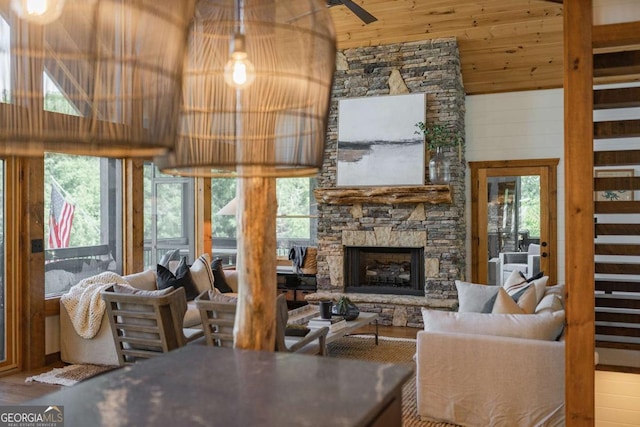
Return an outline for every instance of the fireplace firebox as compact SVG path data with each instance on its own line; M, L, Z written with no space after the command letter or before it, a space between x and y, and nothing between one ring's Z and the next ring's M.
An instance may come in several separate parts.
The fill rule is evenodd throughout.
M390 247L344 247L344 265L345 291L350 292L407 295L424 295L424 248Z

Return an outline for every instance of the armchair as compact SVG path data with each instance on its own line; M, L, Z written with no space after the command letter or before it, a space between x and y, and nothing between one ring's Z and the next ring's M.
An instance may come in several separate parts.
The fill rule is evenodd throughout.
M224 295L225 294L215 294L208 290L201 293L195 300L196 306L199 310L206 340L207 345L212 346L233 347L234 340L233 333L237 303L237 298Z
M184 287L176 289L170 288L158 291L146 291L118 285L113 285L100 292L106 304L106 310L114 339L118 361L120 366L134 362L140 359L147 359L183 346L189 342L203 335L201 330L195 329L183 329L183 321L187 306Z
M506 280L513 271L521 271L525 276L529 277L537 274L540 270L540 244L529 244L527 252L501 252L499 255L499 259L500 271L498 279L499 281L498 285L502 286Z

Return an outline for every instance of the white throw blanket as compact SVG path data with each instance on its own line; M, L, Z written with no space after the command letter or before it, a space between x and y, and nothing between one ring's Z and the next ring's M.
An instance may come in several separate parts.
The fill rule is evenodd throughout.
M75 330L80 336L86 339L91 339L98 333L106 306L100 295L101 291L114 284L130 286L128 282L121 276L112 272L105 272L82 280L77 284L70 288L69 292L61 296L61 301L68 313Z

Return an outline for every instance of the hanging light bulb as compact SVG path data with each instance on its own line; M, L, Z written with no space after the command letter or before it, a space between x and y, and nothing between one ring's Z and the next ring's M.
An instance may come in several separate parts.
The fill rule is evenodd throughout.
M11 0L11 5L13 10L20 18L33 23L44 25L53 22L61 15L65 0Z
M230 59L225 66L224 71L224 77L225 81L229 86L240 89L243 89L249 86L255 79L255 68L249 59L244 46L244 36L240 34L236 34L232 42L230 49L231 52Z

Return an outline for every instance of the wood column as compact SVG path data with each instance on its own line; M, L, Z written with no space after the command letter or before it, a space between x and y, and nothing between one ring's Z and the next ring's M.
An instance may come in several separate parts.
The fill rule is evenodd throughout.
M567 318L565 360L565 409L567 426L594 426L594 382L595 321L594 304L594 217L593 194L593 79L592 26L592 0L564 0L564 128L566 233L567 241L565 261L566 271L565 305Z
M276 213L277 207L275 178L239 178L237 188L238 210L236 214L238 239L238 259L237 263L238 279L238 301L234 332L234 344L236 348L273 351L275 346L275 302L277 290L276 257Z

